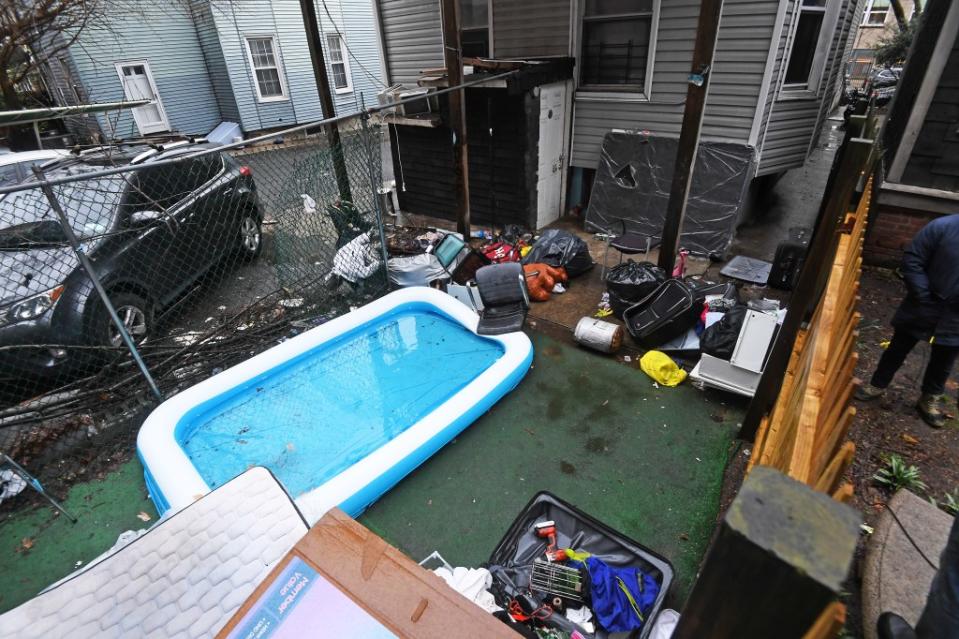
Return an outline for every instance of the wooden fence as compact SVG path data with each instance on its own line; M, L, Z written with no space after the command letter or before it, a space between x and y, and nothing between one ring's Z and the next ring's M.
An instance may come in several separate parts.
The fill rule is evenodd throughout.
M795 341L780 392L771 412L761 421L750 460L749 469L758 464L771 466L794 478L846 502L852 495L852 486L841 481L852 460L856 447L845 438L856 410L850 403L857 383L854 376L858 356L855 347L860 316L856 310L861 266L861 252L871 196L871 178L855 211L848 214L839 232L838 242L825 290L807 327L800 330Z

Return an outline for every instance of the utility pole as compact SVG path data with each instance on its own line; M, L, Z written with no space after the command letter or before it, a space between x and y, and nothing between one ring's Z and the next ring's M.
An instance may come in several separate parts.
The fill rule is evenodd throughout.
M300 0L300 4L308 46L324 119L335 117L335 108L329 81L315 7L314 0ZM330 143L333 167L340 195L341 203L353 203L349 178L343 152L337 122L331 122L325 126L329 145Z
M448 94L450 116L453 135L454 176L457 222L457 229L465 241L469 241L470 231L470 201L469 194L467 134L465 112L465 95L462 89ZM444 45L444 58L449 86L454 87L463 83L463 70L459 22L459 4L457 0L441 0L442 26Z
M711 68L717 39L723 0L702 0L689 78L682 125L662 236L658 265L667 273L672 273L679 244L700 136Z

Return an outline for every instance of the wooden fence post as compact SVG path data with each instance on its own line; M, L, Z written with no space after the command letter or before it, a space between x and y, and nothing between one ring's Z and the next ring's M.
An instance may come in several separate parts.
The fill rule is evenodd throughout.
M824 613L837 599L855 551L861 518L853 509L771 468L757 467L751 472L729 509L709 551L672 639L802 639L819 624Z

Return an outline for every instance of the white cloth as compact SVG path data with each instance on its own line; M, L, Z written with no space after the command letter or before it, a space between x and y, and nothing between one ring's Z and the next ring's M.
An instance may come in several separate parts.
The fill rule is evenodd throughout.
M676 611L667 608L660 611L655 620L654 625L648 639L670 639L678 623L680 616Z
M5 470L0 471L0 503L6 499L13 497L23 491L27 484L25 480L18 474L12 470Z
M474 603L490 613L502 610L495 602L493 595L488 590L492 584L492 575L488 570L481 568L474 568L456 567L451 571L443 566L434 570L434 573L444 579L448 585Z
M594 634L594 625L591 621L593 614L591 610L586 606L577 609L567 608L565 614L568 619L579 626L589 634Z
M379 267L381 260L377 259L371 247L370 235L364 233L352 240L337 251L333 259L333 273L354 284L372 275Z

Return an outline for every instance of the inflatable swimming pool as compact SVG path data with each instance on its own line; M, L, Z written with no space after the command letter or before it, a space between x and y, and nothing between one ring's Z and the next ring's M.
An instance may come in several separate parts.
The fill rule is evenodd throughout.
M452 297L427 287L398 290L354 311L297 336L170 398L151 413L138 434L137 446L151 497L160 512L179 510L252 466L266 466L279 478L311 524L335 505L354 517L442 447L517 385L532 362L532 344L521 331L498 336L476 335L477 316Z

